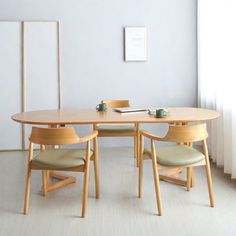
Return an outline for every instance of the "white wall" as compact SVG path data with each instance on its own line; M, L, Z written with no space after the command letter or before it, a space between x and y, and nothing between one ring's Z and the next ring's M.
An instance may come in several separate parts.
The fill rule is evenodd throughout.
M32 1L26 0L17 1L7 0L0 0L0 20L34 20L42 19L49 20L60 20L62 29L62 108L73 108L94 107L102 99L129 98L134 106L196 106L197 95L197 71L196 34L196 0L110 0L36 0ZM149 48L148 63L126 63L123 59L123 30L124 26L147 26L149 33ZM127 144L121 141L111 144ZM147 126L155 131L154 126ZM82 133L87 132L82 129Z

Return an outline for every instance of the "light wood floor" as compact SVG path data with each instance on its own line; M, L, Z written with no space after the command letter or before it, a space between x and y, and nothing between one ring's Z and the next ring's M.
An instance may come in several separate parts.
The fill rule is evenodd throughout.
M150 161L145 161L144 167L143 196L141 200L137 198L137 171L133 157L132 148L102 148L100 152L100 163L101 199L95 200L93 171L91 167L91 172L89 190L88 211L85 219L80 218L82 190L82 174L74 174L78 180L76 184L67 187L50 193L45 198L41 194L41 173L33 172L29 216L22 215L23 201L25 183L26 157L25 152L16 152L0 153L0 236L25 236L29 235L38 236L50 235L63 236L82 236L86 235L101 236L121 236L142 235L149 236L153 235L166 236L170 235L191 236L213 236L236 236L236 181L231 181L229 176L223 174L223 170L212 166L214 191L215 195L215 208L210 208L209 203L204 168L196 168L196 187L188 193L184 188L167 183L161 181L161 187L164 215L160 217L156 215L155 196Z

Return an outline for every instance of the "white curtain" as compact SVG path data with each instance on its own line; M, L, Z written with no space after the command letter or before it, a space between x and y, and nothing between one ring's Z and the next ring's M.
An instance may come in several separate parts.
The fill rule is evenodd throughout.
M236 0L198 0L198 98L199 106L205 108L215 109L221 113L221 117L216 121L210 123L209 151L212 158L217 164L219 166L224 166L225 173L231 174L232 178L236 178Z

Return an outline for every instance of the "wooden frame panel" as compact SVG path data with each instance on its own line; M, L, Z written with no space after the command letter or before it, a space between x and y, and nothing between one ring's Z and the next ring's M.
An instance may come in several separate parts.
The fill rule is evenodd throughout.
M26 82L27 84L26 71L27 65L26 61L27 61L26 54L25 29L25 24L28 23L56 23L56 30L57 46L56 44L57 52L57 77L58 75L57 81L58 85L57 86L57 108L60 109L61 107L61 52L61 47L60 42L61 44L60 36L61 34L60 23L59 21L51 20L53 21L45 20L28 20L16 21L5 20L1 21L0 22L16 23L20 23L21 25L21 32L20 36L21 46L20 52L21 52L20 58L21 62L21 70L20 74L21 80L21 112L25 112L27 103L26 98ZM26 144L26 129L25 124L22 124L21 130L22 142L21 147L22 145L22 149L17 148L15 149L4 149L0 150L1 151L14 151L25 150L27 149Z
M22 125L17 125L12 123L9 119L12 113L19 112L22 111L21 90L22 92L21 75L21 27L22 27L20 22L15 22L11 23L7 22L0 22L0 63L1 67L0 72L0 97L1 103L0 107L1 111L1 121L0 128L1 132L0 149L4 150L9 149L20 149L22 146L22 141L20 137L21 130Z

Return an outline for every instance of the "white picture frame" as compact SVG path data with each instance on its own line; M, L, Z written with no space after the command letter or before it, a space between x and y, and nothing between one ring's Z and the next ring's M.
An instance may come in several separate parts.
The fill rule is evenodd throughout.
M125 27L125 61L128 62L132 62L132 61L136 62L140 61L141 62L147 61L147 28L145 27Z

